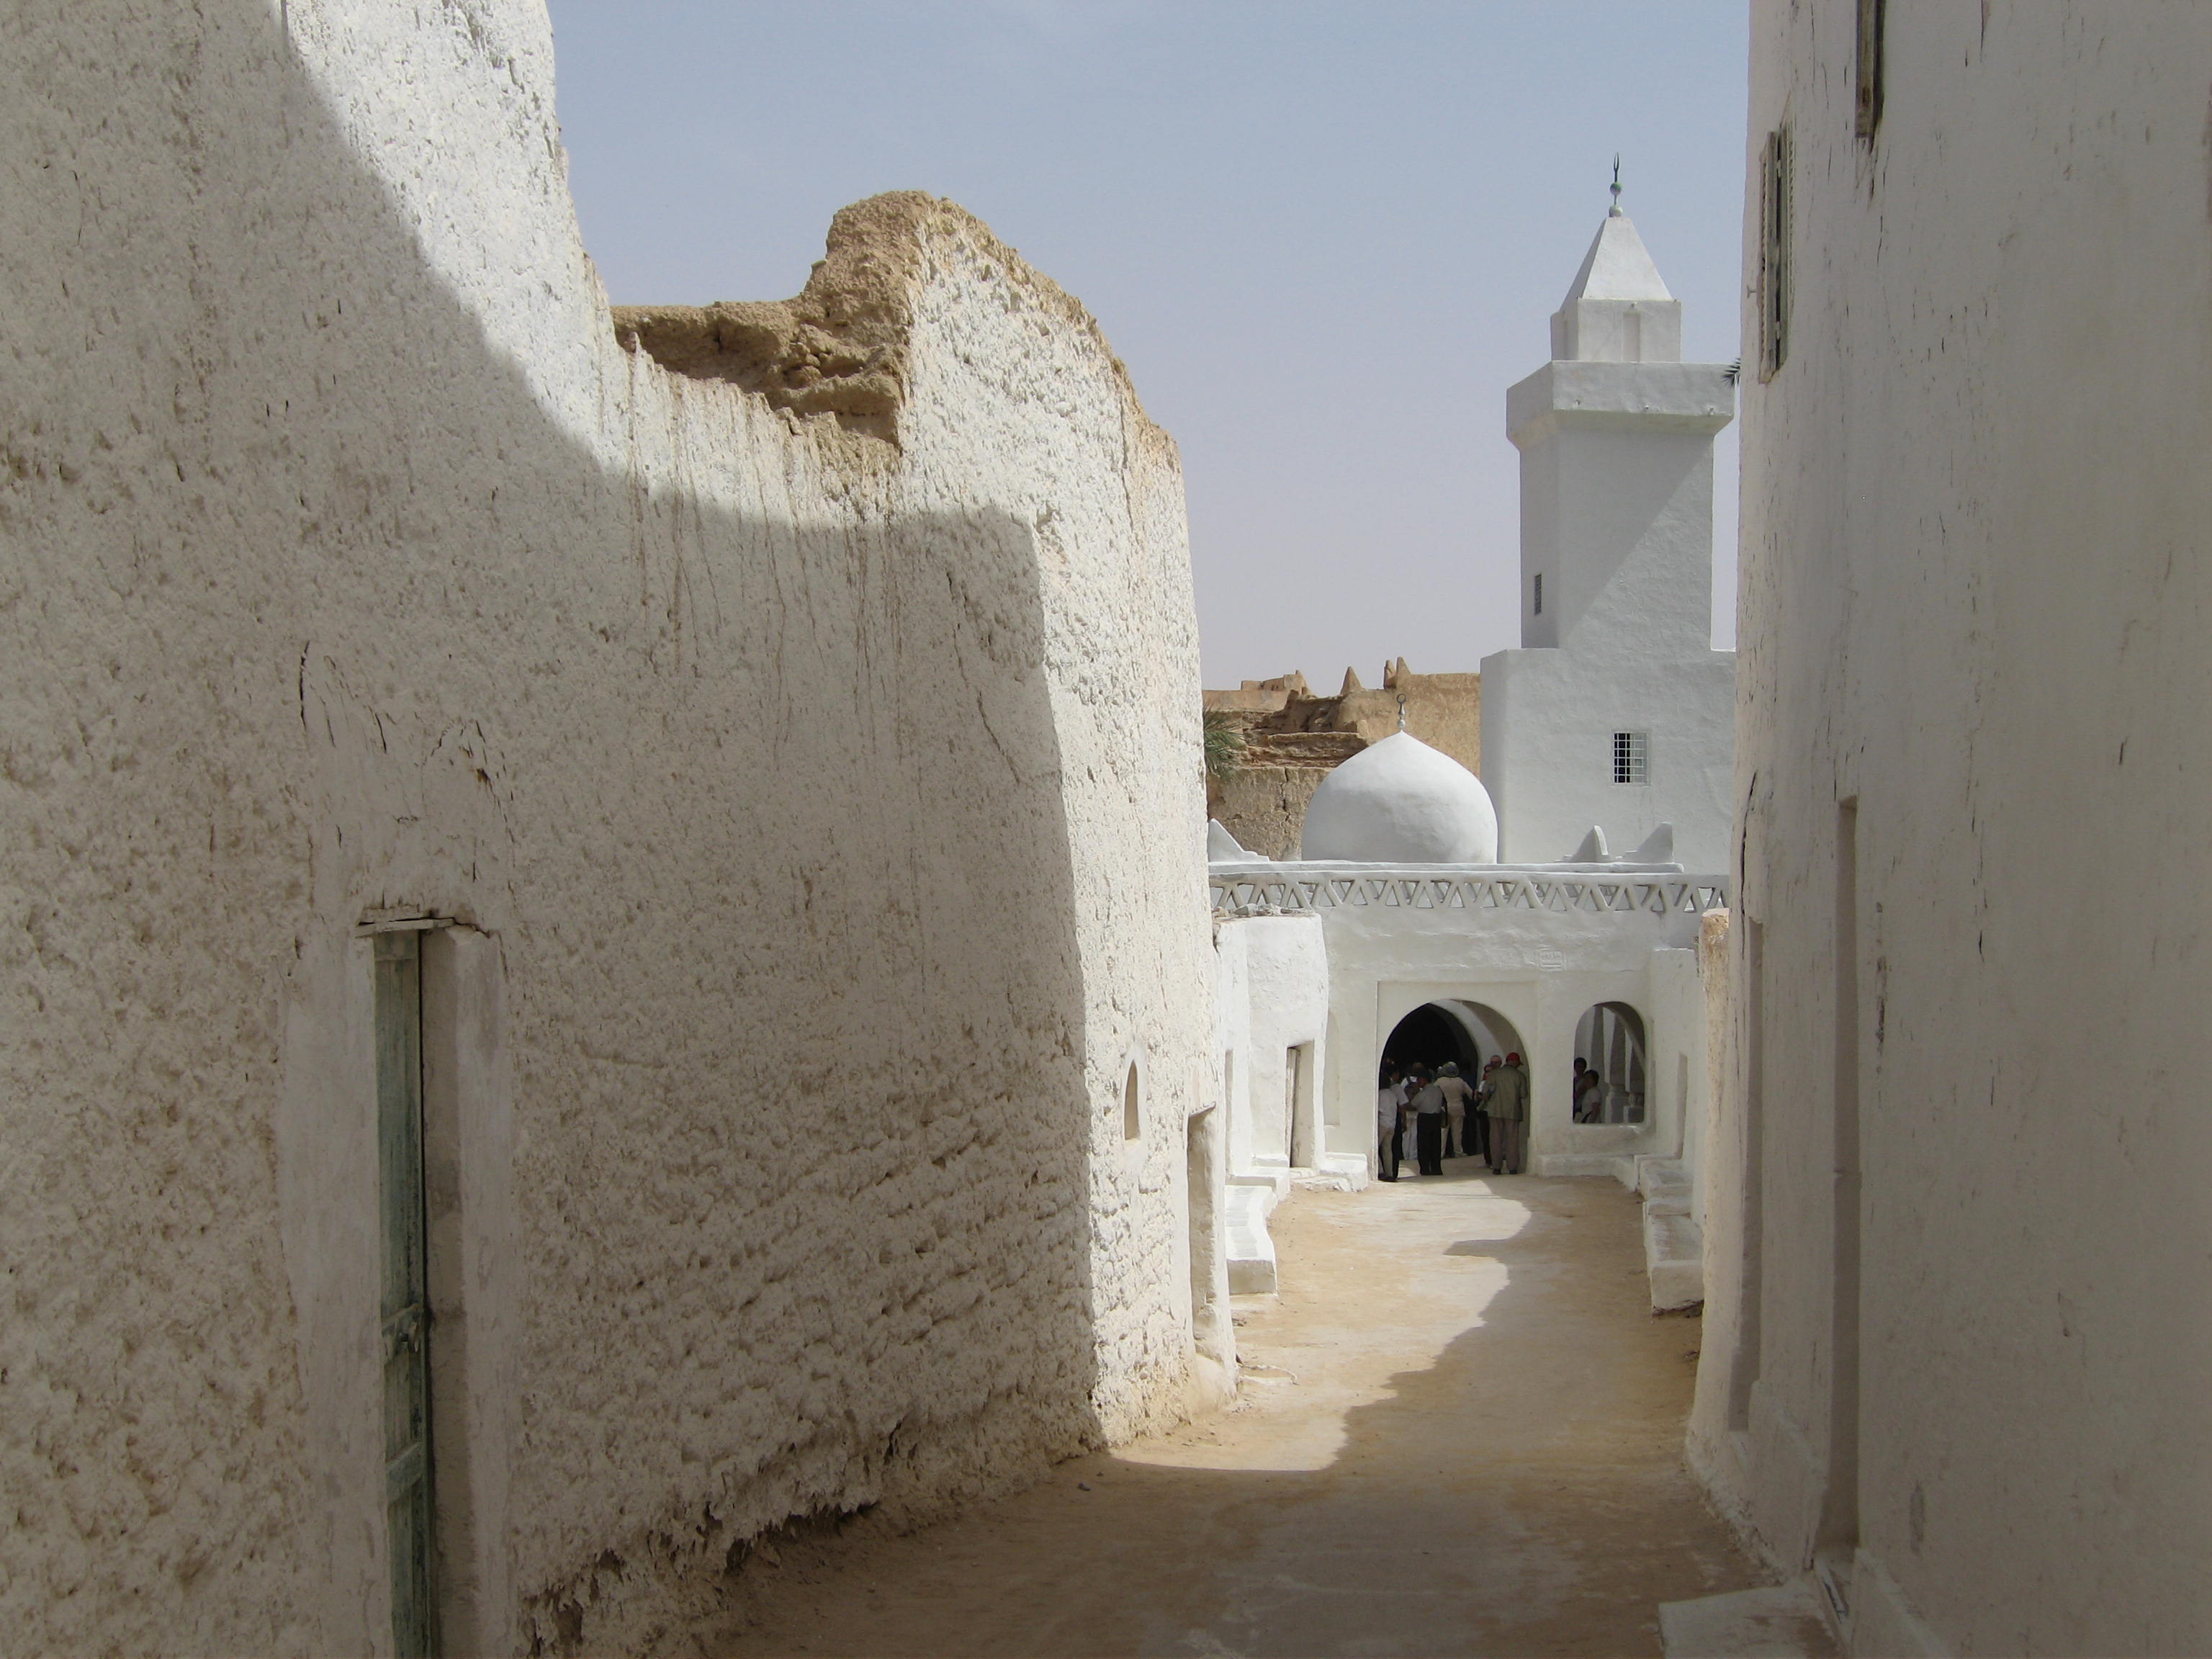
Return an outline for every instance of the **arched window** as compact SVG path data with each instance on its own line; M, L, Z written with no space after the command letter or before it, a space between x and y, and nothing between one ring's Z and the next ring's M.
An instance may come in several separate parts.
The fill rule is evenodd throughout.
M1594 1006L1583 1015L1576 1031L1573 1116L1577 1123L1641 1124L1645 1121L1647 1096L1646 1036L1641 1016L1626 1003L1605 1002Z
M1123 1127L1125 1141L1135 1141L1140 1139L1142 1131L1139 1095L1139 1080L1137 1065L1133 1060L1127 1067L1123 1094Z

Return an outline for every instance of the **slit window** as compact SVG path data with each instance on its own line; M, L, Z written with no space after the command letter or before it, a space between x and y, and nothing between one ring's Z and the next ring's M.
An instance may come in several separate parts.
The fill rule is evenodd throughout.
M1763 148L1760 173L1760 244L1759 270L1759 371L1761 380L1770 380L1786 362L1794 283L1791 258L1793 205L1792 146L1790 131L1786 126L1770 133Z
M1612 780L1615 784L1640 785L1648 782L1648 738L1646 733L1639 732L1617 732L1613 734L1612 750Z
M1856 99L1855 126L1856 137L1872 145L1881 117L1883 99L1883 55L1886 0L1856 0L1855 95Z
M1543 576L1541 573L1536 573L1533 578L1534 595L1533 615L1541 616L1544 609Z

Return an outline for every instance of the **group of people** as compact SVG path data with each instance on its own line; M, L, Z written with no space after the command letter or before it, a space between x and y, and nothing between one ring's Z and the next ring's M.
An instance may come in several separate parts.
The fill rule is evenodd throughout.
M1381 1180L1395 1181L1400 1176L1408 1119L1413 1131L1418 1173L1441 1176L1444 1157L1478 1157L1492 1174L1519 1174L1525 1166L1528 1085L1527 1071L1519 1053L1510 1053L1487 1061L1479 1083L1471 1086L1451 1061L1433 1069L1418 1063L1403 1069L1387 1064L1378 1084L1378 1164Z

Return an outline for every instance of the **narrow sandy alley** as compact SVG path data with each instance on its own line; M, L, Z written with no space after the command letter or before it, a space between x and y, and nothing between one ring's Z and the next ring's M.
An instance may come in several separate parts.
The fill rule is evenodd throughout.
M1679 1446L1700 1326L1647 1313L1636 1200L1609 1181L1484 1177L1473 1163L1452 1163L1448 1176L1352 1193L1297 1193L1276 1214L1284 1295L1239 1305L1245 1398L1237 1408L1170 1435L1062 1465L1038 1488L907 1537L872 1536L863 1528L754 1561L744 1576L744 1622L695 1634L705 1651L725 1655L1602 1655L1657 1653L1656 1604L1748 1585L1754 1576L1683 1469Z

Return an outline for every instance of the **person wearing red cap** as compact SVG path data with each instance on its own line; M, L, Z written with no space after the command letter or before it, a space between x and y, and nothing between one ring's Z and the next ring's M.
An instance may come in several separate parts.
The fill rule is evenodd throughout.
M1528 1101L1528 1077L1518 1052L1507 1054L1504 1063L1492 1077L1489 1105L1492 1171L1499 1175L1521 1173L1525 1164Z

